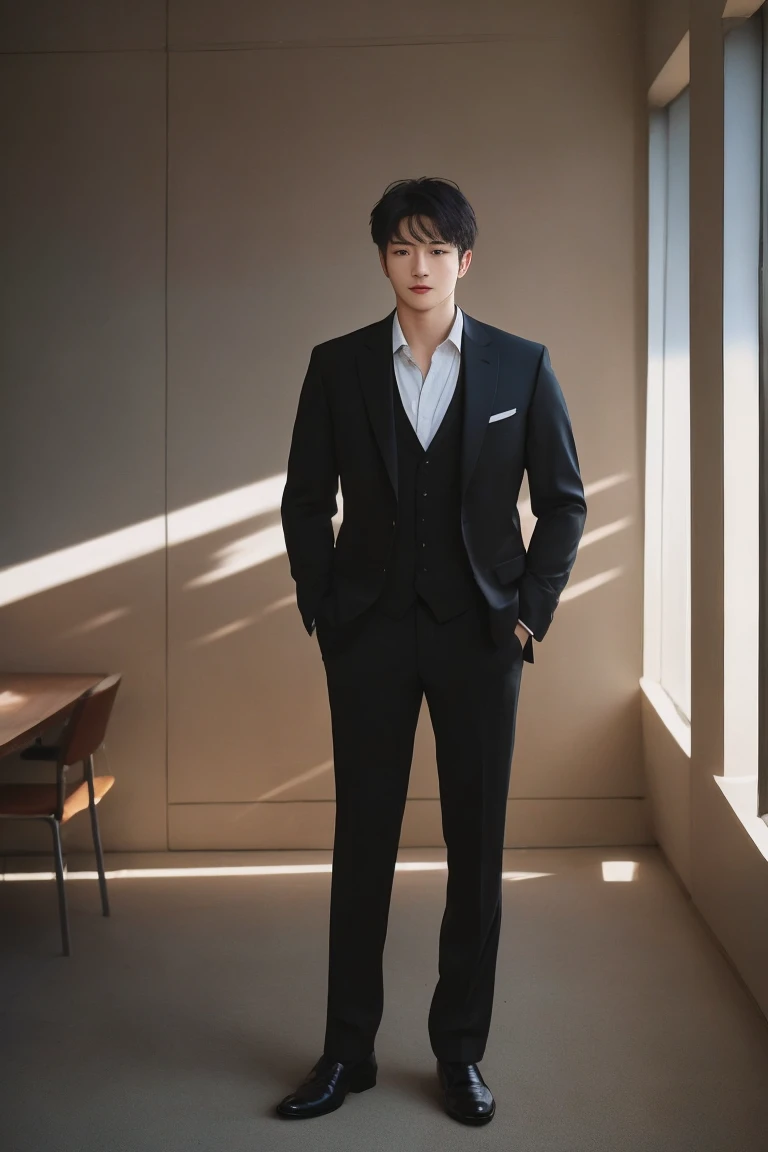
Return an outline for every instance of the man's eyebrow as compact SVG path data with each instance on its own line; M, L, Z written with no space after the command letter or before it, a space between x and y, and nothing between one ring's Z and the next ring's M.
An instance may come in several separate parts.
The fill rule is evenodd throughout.
M403 241L394 239L390 241L390 244L398 246L416 246L416 242L412 241ZM443 245L444 246L451 246L449 242L442 240L437 240L431 241L418 242L423 243L427 246Z

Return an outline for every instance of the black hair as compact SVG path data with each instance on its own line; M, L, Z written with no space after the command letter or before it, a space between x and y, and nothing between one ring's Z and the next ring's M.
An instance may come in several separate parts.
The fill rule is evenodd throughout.
M443 178L423 177L396 181L389 185L371 212L370 222L372 238L385 259L389 240L408 242L400 230L400 221L406 218L413 236L418 239L425 238L426 242L444 241L458 248L459 264L465 252L474 247L478 230L474 211L456 183Z

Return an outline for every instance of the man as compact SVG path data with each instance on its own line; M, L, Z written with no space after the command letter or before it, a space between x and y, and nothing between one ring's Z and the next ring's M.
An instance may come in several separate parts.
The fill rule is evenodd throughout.
M424 177L391 184L371 213L371 233L396 297L396 308L383 319L313 348L298 404L280 512L300 614L309 635L316 629L328 687L333 739L336 815L331 888L327 1017L323 1054L299 1087L276 1106L279 1115L301 1119L325 1114L376 1083L375 1037L383 1011L382 961L395 865L419 711L425 694L435 737L442 821L448 864L446 904L439 939L439 978L429 1010L428 1029L445 1110L467 1124L487 1123L495 1113L494 1098L478 1069L489 1031L502 906L501 877L506 806L523 661L533 663L533 639L543 641L576 557L587 510L569 414L546 347L478 321L454 305L455 285L468 272L477 231L474 212L455 183ZM520 531L517 498L525 469L537 522L526 554ZM343 524L333 540L339 478L344 498Z

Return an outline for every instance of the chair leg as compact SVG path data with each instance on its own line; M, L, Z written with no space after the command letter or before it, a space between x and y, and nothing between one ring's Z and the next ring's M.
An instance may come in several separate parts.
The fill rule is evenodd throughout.
M89 755L83 763L86 776L88 781L89 795L89 807L93 839L98 873L103 915L109 916L110 912L101 841L95 802L93 756Z
M63 956L71 955L67 904L63 868L63 860L60 827L59 822L55 819L51 819L50 823L52 828L58 895L60 922L63 951Z

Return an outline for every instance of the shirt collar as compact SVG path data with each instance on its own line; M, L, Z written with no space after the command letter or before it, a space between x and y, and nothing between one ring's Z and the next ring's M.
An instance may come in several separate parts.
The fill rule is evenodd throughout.
M450 341L454 344L457 350L461 353L463 329L463 313L457 304L454 322L445 342ZM395 310L393 320L393 355L403 346L408 346L399 321L397 310Z

